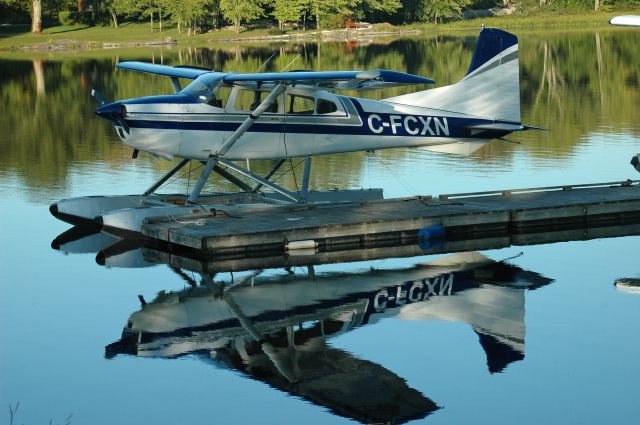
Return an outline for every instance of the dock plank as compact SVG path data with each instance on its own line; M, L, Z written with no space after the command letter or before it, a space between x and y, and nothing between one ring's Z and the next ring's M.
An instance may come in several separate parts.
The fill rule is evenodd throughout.
M573 220L601 220L640 215L640 186L638 181L628 181L613 185L570 189L538 190L527 192L457 197L441 199L426 197L400 198L374 201L297 205L273 205L250 209L217 207L213 213L150 219L143 225L143 234L148 237L199 250L207 250L213 253L237 250L282 247L288 242L311 239L333 245L368 239L401 238L413 235L420 229L435 225L444 226L447 231L486 231L509 228L514 229L539 223Z

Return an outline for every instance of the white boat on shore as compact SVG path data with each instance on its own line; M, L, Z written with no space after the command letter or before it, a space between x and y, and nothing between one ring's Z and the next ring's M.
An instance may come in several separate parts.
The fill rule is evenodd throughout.
M640 27L640 15L623 15L617 16L609 19L609 24L617 26L623 26Z

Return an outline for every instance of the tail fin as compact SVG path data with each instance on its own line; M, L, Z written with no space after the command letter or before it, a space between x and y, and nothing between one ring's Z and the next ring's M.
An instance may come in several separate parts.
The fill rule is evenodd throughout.
M483 118L501 120L520 123L520 107L518 41L517 36L501 30L485 28L481 31L468 72L462 80L452 85L390 98L385 101L462 113Z

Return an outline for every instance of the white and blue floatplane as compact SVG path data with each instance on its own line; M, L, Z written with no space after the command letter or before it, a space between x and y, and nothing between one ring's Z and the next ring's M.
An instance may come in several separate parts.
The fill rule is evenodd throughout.
M296 203L382 199L382 190L308 191L312 156L319 155L402 147L410 147L457 154L470 154L492 140L514 132L535 128L521 124L520 107L518 41L516 36L498 29L482 29L468 72L462 80L452 85L410 93L377 101L335 94L339 90L371 89L402 85L433 84L433 79L390 70L338 71L298 71L242 74L220 72L188 66L168 66L137 62L120 62L117 68L166 76L171 79L176 94L143 97L107 103L97 91L93 93L101 105L95 112L113 123L121 141L133 148L133 158L140 150L164 159L183 158L176 166L140 195L82 197L62 200L50 206L53 216L68 221L94 220L106 228L140 231L143 220L148 217L191 213L197 205L231 204L235 208L245 208L266 203ZM189 195L158 195L155 191L190 161L200 161L205 167ZM294 157L305 157L303 181L300 190L290 191L270 180L286 160ZM201 194L203 187L213 171L240 188L240 193ZM239 160L277 160L267 175L258 175L234 162ZM182 89L179 79L192 79L191 83Z

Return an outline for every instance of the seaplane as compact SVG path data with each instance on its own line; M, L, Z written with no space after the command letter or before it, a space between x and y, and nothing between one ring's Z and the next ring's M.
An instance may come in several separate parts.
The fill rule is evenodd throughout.
M50 212L56 217L75 224L84 221L96 222L106 230L112 229L139 232L144 218L200 212L213 205L224 205L228 208L248 208L268 204L355 201L382 199L382 189L309 191L312 156L403 147L459 154L469 154L491 141L513 133L537 128L521 124L519 77L518 40L516 36L498 29L482 28L467 74L458 83L378 100L374 100L338 94L342 90L358 91L397 86L435 84L430 78L384 69L352 71L297 71L242 73L224 72L188 66L169 66L138 62L119 62L116 68L170 77L175 93L108 102L97 91L92 93L101 106L94 112L112 123L121 141L132 148L134 159L141 151L166 160L183 159L143 193L136 195L83 197L61 200L50 206ZM190 161L201 162L201 174L188 194L162 195L155 192ZM292 158L304 158L302 184L294 192L275 183L272 178L284 163ZM239 188L237 193L202 194L203 189L212 172ZM238 164L249 160L271 160L274 164L264 176ZM182 79L194 80L182 88Z

